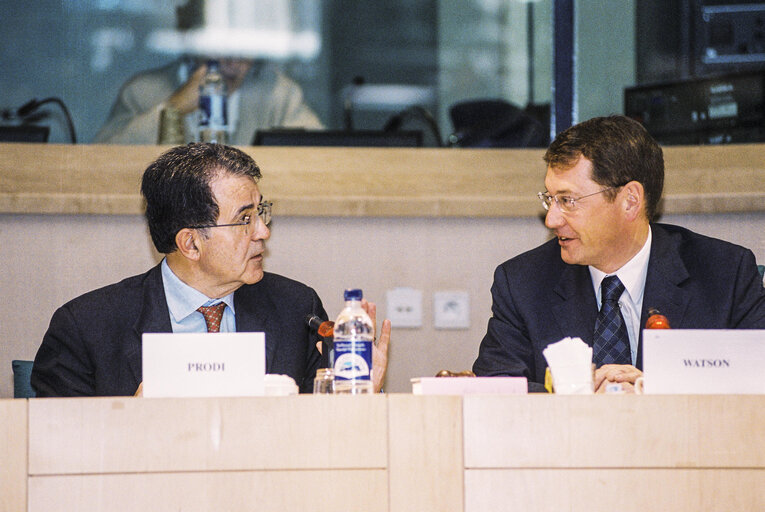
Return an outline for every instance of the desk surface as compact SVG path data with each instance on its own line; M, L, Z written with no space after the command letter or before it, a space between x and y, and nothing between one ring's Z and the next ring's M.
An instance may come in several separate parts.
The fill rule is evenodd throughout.
M498 396L422 396L396 394L361 396L310 396L196 399L149 399L127 398L0 400L0 431L7 442L0 441L0 510L249 510L256 501L260 510L332 510L484 512L508 510L634 511L765 510L765 395L727 396L560 396L538 395Z
M543 211L535 194L543 188L545 168L541 150L374 148L245 147L261 167L264 176L261 182L262 194L274 201L277 214L291 216L397 216L430 217L440 216L517 217L539 216ZM143 206L139 191L140 177L146 166L167 147L155 146L0 144L0 176L0 213L142 214ZM765 145L747 145L674 147L664 148L666 167L664 212L676 214L765 211Z

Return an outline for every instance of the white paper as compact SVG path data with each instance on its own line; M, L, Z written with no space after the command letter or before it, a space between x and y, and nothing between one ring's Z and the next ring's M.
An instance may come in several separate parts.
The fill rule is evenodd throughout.
M200 397L223 396L258 396L264 394L265 357L265 336L263 332L253 333L147 333L143 335L142 359L143 363L143 397Z
M716 330L648 329L643 331L643 355L644 389L646 394L765 394L765 330Z
M479 394L528 394L527 378L523 377L420 377L410 379L412 386L412 394L419 395L456 395Z

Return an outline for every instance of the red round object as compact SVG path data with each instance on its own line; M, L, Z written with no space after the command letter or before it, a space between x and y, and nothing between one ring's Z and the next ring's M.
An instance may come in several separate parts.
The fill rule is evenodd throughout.
M670 329L670 325L667 318L663 315L659 314L652 314L648 319L646 323L646 329Z

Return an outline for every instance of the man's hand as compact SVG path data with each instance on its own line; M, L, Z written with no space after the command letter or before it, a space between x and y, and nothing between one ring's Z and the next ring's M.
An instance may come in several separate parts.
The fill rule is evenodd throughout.
M375 342L373 348L373 378L374 392L377 393L382 389L387 371L388 358L387 356L391 331L391 322L387 319L383 321L379 338L376 335L376 307L375 303L369 302L362 298L362 307L370 317L375 328Z
M136 397L143 397L143 392L142 388L143 386L143 382L141 382L138 387L136 391L133 396Z
M168 100L168 104L184 115L194 111L198 108L199 102L199 87L207 71L206 65L200 65L194 72L186 83L182 85L172 94Z
M644 374L632 365L626 365L608 364L602 366L595 371L594 380L594 388L596 393L605 393L606 386L610 383L621 383L623 388L626 393L634 393L634 384L636 379Z

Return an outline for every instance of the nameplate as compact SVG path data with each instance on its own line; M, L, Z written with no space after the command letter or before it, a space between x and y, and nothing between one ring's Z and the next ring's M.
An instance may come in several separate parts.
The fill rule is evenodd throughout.
M644 393L649 394L761 394L765 392L765 330L706 330L657 329L643 331L643 353Z
M225 396L255 396L264 395L265 355L265 336L263 332L253 333L147 333L143 335L142 363L143 367L143 397L202 397Z
M421 377L411 379L412 393L420 395L455 395L478 394L527 394L528 390L526 377Z

